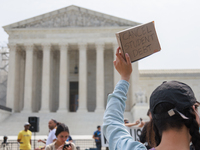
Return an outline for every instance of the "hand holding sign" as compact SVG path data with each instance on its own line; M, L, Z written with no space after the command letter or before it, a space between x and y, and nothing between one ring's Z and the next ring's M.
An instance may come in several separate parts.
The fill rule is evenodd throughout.
M124 60L123 56L122 56L120 52L119 54L119 49L121 48L118 48L116 52L116 60L113 62L116 69L119 73L121 75L121 79L124 80L128 81L127 82L129 81L132 70L132 67L129 55L127 54L126 53L125 57L126 60Z
M123 55L125 59L125 54L128 53L132 62L139 60L161 50L160 46L155 29L154 24L154 22L152 22L145 24L141 25L131 28L116 33L117 40L123 54Z

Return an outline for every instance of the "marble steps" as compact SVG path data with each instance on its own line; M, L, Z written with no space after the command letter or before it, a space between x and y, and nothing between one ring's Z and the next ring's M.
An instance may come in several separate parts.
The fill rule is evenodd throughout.
M40 118L39 121L39 132L35 134L40 135L47 135L48 133L48 121L51 119L55 119L60 122L64 123L69 127L70 133L70 134L75 135L92 135L97 126L98 125L102 125L103 121L103 112L76 112L70 112L66 113L14 113L10 116L0 123L0 134L1 136L6 135L17 135L19 131L23 129L23 127L24 123L28 121L28 117L31 116L35 116ZM127 112L126 111L125 116L125 117L130 119L131 122L132 120L131 113Z

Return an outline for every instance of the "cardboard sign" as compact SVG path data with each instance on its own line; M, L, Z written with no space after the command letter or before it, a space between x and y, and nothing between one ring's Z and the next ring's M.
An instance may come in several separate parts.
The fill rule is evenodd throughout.
M136 127L130 127L132 128L127 127L126 126L127 130L133 138L134 141L138 141L141 139L139 138L141 134L142 128ZM109 147L109 143L105 137L102 131L101 132L101 141L102 147Z
M130 28L127 29L116 33L118 44L125 59L125 53L128 53L132 62L139 60L161 50L161 48L158 39L155 29L154 22L150 22L150 23L145 24Z

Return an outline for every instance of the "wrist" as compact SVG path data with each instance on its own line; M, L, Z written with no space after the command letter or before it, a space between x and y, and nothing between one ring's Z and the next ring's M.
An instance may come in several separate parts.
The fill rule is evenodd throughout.
M125 81L129 82L130 78L130 76L125 77L121 76L121 80L125 80Z

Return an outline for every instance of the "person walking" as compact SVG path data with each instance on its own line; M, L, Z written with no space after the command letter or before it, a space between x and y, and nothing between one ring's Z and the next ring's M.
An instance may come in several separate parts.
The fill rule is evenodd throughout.
M31 140L32 132L29 130L30 124L31 123L27 122L24 124L24 130L23 130L19 132L17 141L20 143L20 150L31 150Z
M93 139L95 139L95 143L96 143L97 150L101 150L101 127L99 126L97 126L97 130L95 131L93 135Z
M152 148L151 150L190 150L190 143L191 141L195 150L200 150L200 139L199 128L200 120L198 110L199 103L196 99L194 94L191 88L187 84L177 81L165 81L159 86L154 90L150 97L150 109L152 117L150 122L151 126L149 129L151 133L149 139L149 143ZM146 147L141 143L133 140L131 136L124 125L123 119L123 114L125 110L125 102L127 98L127 94L129 86L129 81L132 71L132 67L129 55L126 52L124 59L121 53L119 53L120 48L118 48L116 54L116 59L114 62L114 66L121 76L121 80L117 84L115 88L113 93L108 96L107 106L104 114L103 125L103 132L105 136L109 143L109 150L146 150ZM154 138L157 137L158 141Z

